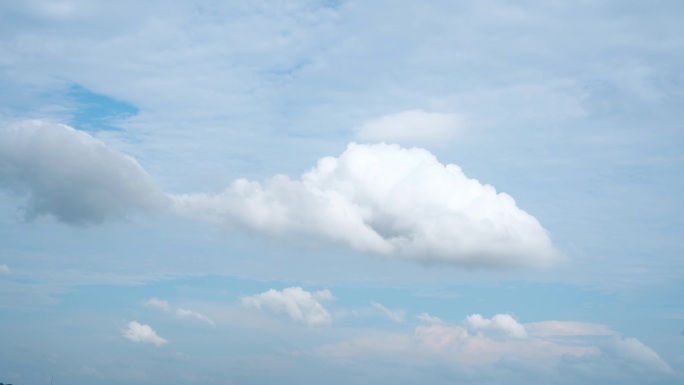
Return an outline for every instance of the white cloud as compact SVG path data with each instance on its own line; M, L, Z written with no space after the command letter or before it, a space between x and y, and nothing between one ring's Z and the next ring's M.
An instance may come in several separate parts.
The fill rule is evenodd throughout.
M202 321L207 323L211 325L214 325L214 321L208 317L198 312L193 311L188 309L180 308L179 307L176 311L176 315L179 317L184 318L194 318Z
M160 346L165 344L169 342L163 338L159 337L156 333L150 326L143 324L139 323L136 321L131 321L123 331L123 336L129 340L138 343L149 343Z
M30 219L44 215L52 215L61 221L74 224L96 223L111 219L121 219L134 210L154 211L165 207L168 198L161 192L152 179L134 159L107 147L103 143L84 132L78 131L66 125L35 120L12 123L0 128L0 180L3 186L19 194L27 194L28 200L25 208L25 218Z
M272 289L260 294L241 298L241 303L247 307L253 307L258 309L265 308L275 313L287 314L291 319L309 326L321 326L331 324L332 318L328 311L321 305L320 301L332 299L332 295L328 290L318 291L313 293L306 291L299 287L291 287L279 291Z
M347 340L319 347L315 352L334 360L348 363L355 360L365 362L380 357L384 360L392 360L413 366L432 365L436 360L462 368L476 375L485 373L490 374L503 368L508 376L513 365L516 372L523 368L533 368L535 373L526 373L526 379L542 376L551 376L543 378L579 378L616 380L625 376L639 384L639 379L672 374L673 369L650 348L635 338L624 338L604 325L577 322L545 321L533 324L519 324L523 329L528 326L545 331L538 335L530 334L530 338L499 338L495 335L470 330L469 322L489 328L503 317L493 316L489 324L481 319L475 321L466 319L463 326L438 323L417 326L412 333L367 332ZM608 329L611 335L598 337L594 333L604 333ZM517 330L508 326L501 326L506 331ZM552 329L557 330L558 335L553 335ZM582 383L582 381L570 381L569 383ZM501 325L510 324L509 319Z
M170 310L170 306L168 302L169 301L159 299L157 298L151 298L143 303L147 307L155 308L160 309L164 311L168 311Z
M181 215L222 225L228 229L241 228L276 237L306 235L345 243L356 249L428 263L437 262L469 267L545 266L553 263L559 256L545 230L535 218L519 208L509 195L496 192L495 188L465 176L456 164L443 165L428 151L416 148L408 149L386 144L367 145L351 143L341 156L320 159L317 166L296 181L280 174L262 184L240 178L221 193L177 195L173 197L175 209Z
M399 323L403 323L404 321L404 313L400 311L393 311L387 308L381 304L376 302L372 302L373 307L381 312L394 322Z
M495 337L518 338L527 338L527 333L525 327L509 314L498 314L489 319L484 318L479 314L473 314L465 318L464 323L469 330L475 332L481 332Z
M432 316L427 313L423 313L415 317L417 318L417 319L423 322L430 324L444 324L443 320L437 317Z
M614 332L608 327L604 325L582 322L558 321L552 320L550 321L537 322L525 324L525 328L531 336L546 338L550 337L571 336L605 336L614 334Z
M362 141L379 142L391 142L410 146L414 145L447 144L463 129L464 121L460 114L428 112L420 109L416 109L383 116L366 122L356 129L356 138Z
M0 264L0 273L6 274L10 274L11 272L10 268L5 264Z
M601 346L604 353L632 365L636 365L646 370L664 373L672 373L671 367L664 361L660 357L656 352L635 338L624 338L615 334L610 341L603 344Z

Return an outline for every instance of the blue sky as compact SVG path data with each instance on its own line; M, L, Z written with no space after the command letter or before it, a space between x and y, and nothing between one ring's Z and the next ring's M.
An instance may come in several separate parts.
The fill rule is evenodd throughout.
M678 2L596 1L510 2L497 0L405 2L375 1L128 1L0 1L0 319L0 382L18 384L157 384L168 383L241 384L529 384L678 384L684 382L684 220L684 155L684 6Z

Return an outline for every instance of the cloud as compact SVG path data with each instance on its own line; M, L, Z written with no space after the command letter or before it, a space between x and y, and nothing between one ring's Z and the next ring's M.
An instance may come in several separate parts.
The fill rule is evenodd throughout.
M581 322L557 321L553 320L525 324L525 328L531 336L546 338L551 337L576 336L604 336L614 334L614 332L608 327L606 325Z
M415 367L432 365L437 362L465 370L475 376L474 383L483 383L482 378L491 378L492 373L502 370L507 375L525 370L525 381L540 376L542 383L557 383L557 378L572 379L561 383L587 383L576 379L594 380L598 379L615 380L626 377L633 383L651 383L654 378L665 378L673 373L671 367L650 348L635 338L624 338L604 325L577 322L547 321L531 324L520 324L507 314L497 314L489 320L474 317L464 320L463 325L448 325L442 322L416 326L412 333L365 332L361 335L339 342L322 346L316 349L316 354L347 364L353 361L371 362L375 359L390 360ZM497 322L504 331L517 330L510 321L514 321L522 328L544 330L543 336L530 333L527 338L502 338L494 334L481 332L482 328L493 328ZM610 330L610 335L598 337L592 333L602 332ZM469 324L478 324L478 331L472 331ZM555 327L559 335L550 333Z
M174 313L177 317L182 318L194 318L207 323L214 326L214 321L208 317L198 312L189 309L181 308L176 308ZM155 298L151 298L144 302L144 306L159 309L165 312L171 312L171 306L168 301Z
M5 274L11 274L11 271L9 267L5 264L0 264L0 273Z
M241 297L241 303L247 307L253 307L259 309L265 308L275 313L287 314L293 320L311 326L320 326L329 325L332 321L332 317L319 301L329 300L332 299L332 295L328 290L318 291L313 293L306 291L299 287L291 287L279 291L271 289L263 293L251 296Z
M673 373L671 367L664 361L660 357L656 352L635 338L625 338L615 335L610 340L600 345L605 354L613 358L624 362L630 364L636 365L647 371L652 371L664 373Z
M187 309L182 308L178 308L176 311L176 315L179 317L184 318L193 318L206 322L211 325L214 325L214 321L206 316L200 313Z
M394 322L399 323L403 323L404 321L404 313L400 311L394 311L390 310L379 303L375 302L371 302L373 307L381 312Z
M356 138L361 141L376 142L388 142L406 145L443 145L451 141L463 129L464 121L460 114L427 112L420 109L416 109L383 116L369 121L356 128Z
M430 324L444 324L443 320L437 317L432 316L427 313L423 313L415 317L417 318L417 319L423 322Z
M169 342L163 338L159 337L156 333L149 325L141 324L136 321L131 321L123 331L123 336L129 340L133 342L140 343L149 343L160 346L165 344Z
M358 250L427 263L442 263L468 267L546 266L560 258L545 230L535 218L519 208L511 197L464 175L459 166L453 164L443 165L427 150L416 148L407 149L387 144L366 145L351 143L339 157L327 157L319 160L317 166L295 181L281 174L262 183L239 179L221 193L174 195L173 199L176 212L187 217L219 224L228 229L239 228L274 237L301 235L345 243Z
M519 323L510 314L498 314L489 319L484 318L479 314L474 314L466 317L464 323L469 330L475 332L481 332L493 336L497 336L509 338L527 338L527 333L525 327Z
M43 215L51 215L63 222L77 225L101 222L112 219L125 219L129 213L136 211L155 211L164 207L168 200L151 178L134 159L116 151L84 132L78 131L66 125L51 123L39 120L14 122L0 128L0 179L1 185L16 193L29 196L24 211L26 219L30 220Z
M170 306L168 302L168 301L155 298L151 298L143 303L147 307L155 308L160 309L164 311L168 311L170 310Z

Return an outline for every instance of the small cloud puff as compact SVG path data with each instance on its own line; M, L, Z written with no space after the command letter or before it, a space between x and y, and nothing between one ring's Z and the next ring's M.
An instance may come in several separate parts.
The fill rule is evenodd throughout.
M246 307L251 307L259 309L265 308L275 313L286 314L293 320L304 324L313 327L329 325L332 321L332 317L320 302L334 299L331 292L327 290L312 292L306 291L299 287L286 288L281 291L271 289L265 292L251 296L246 296L241 298L242 305Z
M131 321L127 326L122 332L123 336L127 339L133 342L138 343L149 343L158 346L160 346L165 344L169 342L163 338L157 335L155 331L149 326L144 324L139 323L136 321Z
M159 299L157 298L151 298L143 303L146 307L155 308L165 311L169 311L170 310L170 306L168 302L169 301Z
M0 264L0 273L5 274L11 274L11 271L9 267L5 264Z

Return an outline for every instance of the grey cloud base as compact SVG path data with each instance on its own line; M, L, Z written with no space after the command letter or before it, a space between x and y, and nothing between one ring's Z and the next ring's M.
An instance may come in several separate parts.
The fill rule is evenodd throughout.
M168 203L168 199L154 181L134 159L108 147L103 143L84 132L78 131L66 125L35 120L14 123L0 128L0 186L29 197L23 212L27 220L46 215L51 215L63 222L71 224L99 223L108 220L126 218L128 214L136 210L157 211L164 209Z
M315 167L296 180L280 174L262 183L238 179L222 192L178 195L166 195L134 159L108 147L88 134L65 125L25 120L0 129L0 180L8 190L27 195L26 217L30 219L42 215L51 215L68 224L94 223L123 218L135 211L151 212L171 209L180 216L216 224L230 230L239 229L274 238L300 237L344 244L359 251L424 263L441 263L464 267L502 268L524 266L548 266L560 258L545 230L535 218L518 207L512 197L465 175L457 164L442 165L428 150L417 148L408 149L383 143L370 145L352 143L340 156L321 158Z

